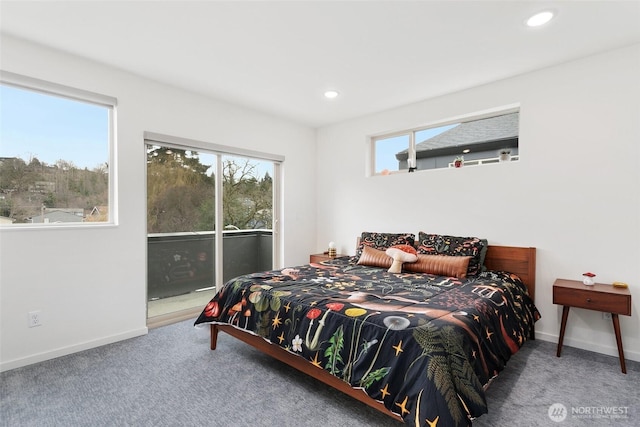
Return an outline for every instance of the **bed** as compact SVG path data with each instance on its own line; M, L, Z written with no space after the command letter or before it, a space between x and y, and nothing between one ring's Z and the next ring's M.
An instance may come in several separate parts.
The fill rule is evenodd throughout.
M215 350L219 330L229 334L409 426L470 426L473 419L487 412L485 390L525 341L534 338L534 323L540 316L535 306L535 247L488 246L483 239L421 234L416 242L412 234L363 233L354 257L337 258L322 262L240 276L227 282L206 306L194 324L210 324L211 349ZM418 249L420 260L409 271L406 263L400 273L389 273L383 256L385 248L408 244ZM469 263L441 275L442 266L415 272L424 259L459 263L461 257Z

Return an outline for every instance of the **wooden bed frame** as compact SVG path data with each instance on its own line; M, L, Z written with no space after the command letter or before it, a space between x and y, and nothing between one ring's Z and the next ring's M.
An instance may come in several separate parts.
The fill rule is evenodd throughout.
M316 367L303 358L293 354L274 344L269 343L261 337L242 331L230 325L222 325L212 324L210 328L210 350L216 350L218 331L222 331L246 343L292 367L340 391L373 408L399 421L403 421L401 417L387 409L382 402L377 401L368 396L364 390L352 388L349 384L334 376L324 369ZM518 275L526 286L530 296L534 301L535 293L536 248L529 247L493 246L489 245L484 265L490 270L498 270L507 271ZM535 338L532 333L531 339Z

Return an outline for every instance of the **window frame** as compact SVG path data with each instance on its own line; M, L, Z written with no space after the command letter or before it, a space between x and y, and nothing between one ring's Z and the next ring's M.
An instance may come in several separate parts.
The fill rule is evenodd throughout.
M410 128L381 133L378 133L367 136L367 148L368 155L366 176L382 176L410 172L421 172L448 168L423 169L425 170L416 169L417 162L416 141L416 133L423 131L455 124L459 124L469 122L515 113L520 113L520 103L507 105L436 121ZM387 174L376 171L376 142L405 135L409 136L409 143L406 149L408 153L407 168L390 171Z
M50 96L67 99L73 101L99 106L107 109L108 131L107 139L108 153L108 220L101 222L39 223L0 224L0 229L4 230L45 229L111 227L118 225L118 214L116 195L117 171L116 154L117 98L85 90L43 80L7 71L0 69L0 84L6 86Z

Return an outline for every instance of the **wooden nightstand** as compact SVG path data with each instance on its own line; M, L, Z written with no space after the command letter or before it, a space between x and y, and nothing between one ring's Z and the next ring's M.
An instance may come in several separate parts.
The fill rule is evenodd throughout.
M570 307L581 308L611 313L612 320L616 338L621 368L622 372L626 374L626 369L618 314L631 316L631 295L629 290L625 288L616 288L610 285L603 284L585 285L579 281L560 279L556 279L553 288L553 304L563 305L563 309L560 333L556 357L560 357Z
M318 254L311 254L310 257L310 263L318 263L329 260L335 258L347 256L347 255L340 254L336 254L336 256L332 258L326 253L322 253Z

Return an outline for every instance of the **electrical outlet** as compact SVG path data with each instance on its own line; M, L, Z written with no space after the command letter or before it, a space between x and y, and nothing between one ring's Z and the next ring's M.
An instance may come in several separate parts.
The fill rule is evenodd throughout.
M603 312L602 315L603 319L606 320L611 320L612 318L612 314L607 312Z
M28 325L30 328L40 326L42 325L41 312L40 310L36 310L38 311L34 311L28 312Z

